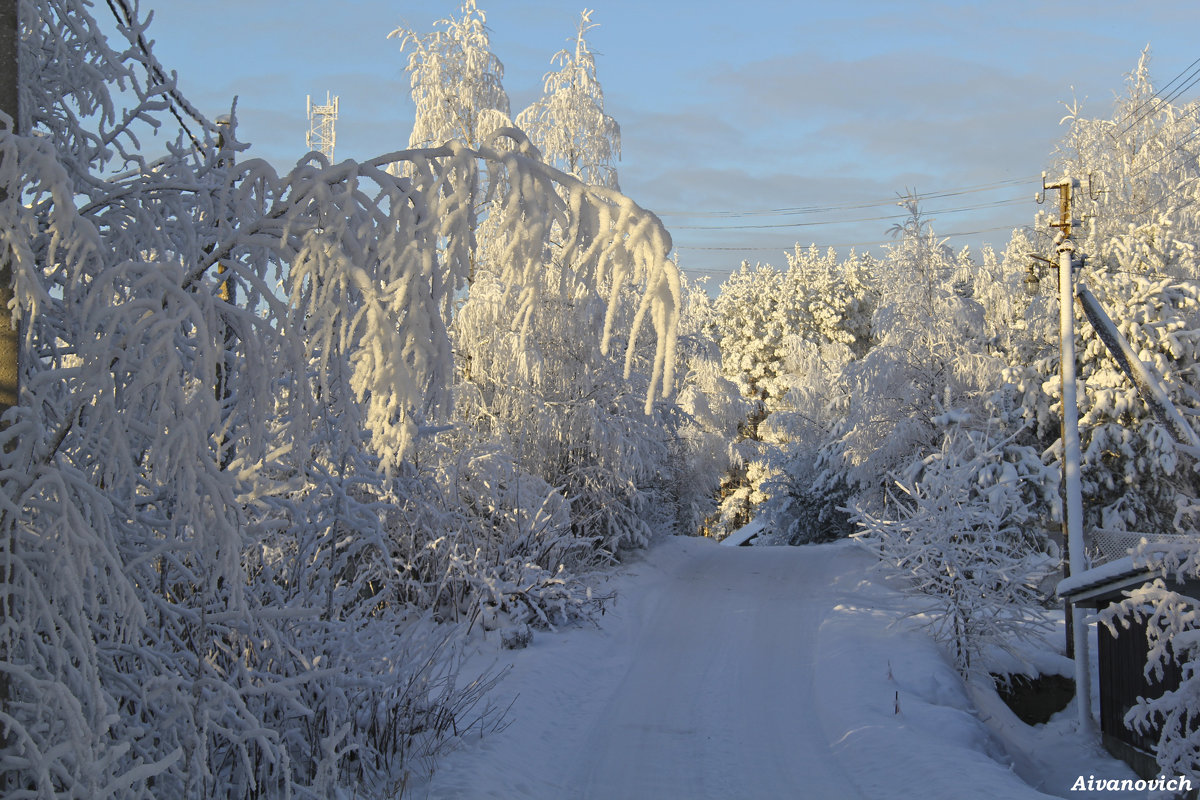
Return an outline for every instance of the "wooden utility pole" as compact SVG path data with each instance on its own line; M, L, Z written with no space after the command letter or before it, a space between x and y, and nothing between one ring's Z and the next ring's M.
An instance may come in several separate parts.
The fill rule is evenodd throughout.
M12 265L6 259L0 265L0 415L18 403L19 388L19 337L11 306L14 295ZM12 118L12 129L15 133L19 119L18 108L18 0L0 0L0 111Z
M12 264L5 258L0 263L0 416L19 402L20 351L20 337L12 307L14 293ZM17 133L19 124L18 81L18 0L0 0L0 111L11 118L11 131ZM7 568L0 570L0 620L6 620L12 613L8 602L11 575ZM11 690L6 672L0 672L0 711L8 713ZM12 537L9 521L0 532L5 539L4 549L11 551ZM0 642L0 660L8 660L9 656ZM0 731L0 744L7 744L8 736ZM0 202L6 198L0 190Z
M219 133L218 144L218 173L221 184L218 190L215 206L217 238L228 234L230 209L229 175L234 165L234 120L232 115L222 115L217 121ZM229 406L233 395L232 384L234 367L233 358L233 349L236 345L236 334L227 323L222 326L222 355L217 367L215 391L217 401L221 407L221 424L228 424ZM218 442L218 458L221 469L226 469L232 462L234 453L230 434L228 430L221 433ZM220 281L218 290L219 300L232 306L236 298L236 286L230 274ZM225 262L219 262L218 277L231 271Z

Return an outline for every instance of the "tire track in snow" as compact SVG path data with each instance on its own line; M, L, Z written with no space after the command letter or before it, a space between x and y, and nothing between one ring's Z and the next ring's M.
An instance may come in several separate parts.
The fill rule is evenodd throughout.
M627 673L606 702L575 759L571 796L597 800L616 798L761 798L804 797L852 800L860 795L841 772L820 727L814 696L813 659L818 629L835 602L828 591L836 570L847 562L820 548L707 548L694 553L662 588L662 598L642 627Z

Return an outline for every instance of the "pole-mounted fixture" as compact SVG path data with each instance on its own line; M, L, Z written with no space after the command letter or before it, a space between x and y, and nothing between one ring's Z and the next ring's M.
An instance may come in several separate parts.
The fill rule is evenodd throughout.
M1038 271L1039 265L1035 262L1041 262L1052 267L1057 267L1056 263L1050 260L1031 253L1029 256L1031 260L1027 268L1027 272L1026 276L1023 280L1024 289L1027 295L1032 297L1039 295L1041 280Z

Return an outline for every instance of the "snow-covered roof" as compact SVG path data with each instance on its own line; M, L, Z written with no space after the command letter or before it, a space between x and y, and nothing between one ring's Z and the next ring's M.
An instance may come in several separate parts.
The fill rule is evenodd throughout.
M1146 566L1143 560L1134 565L1133 556L1125 556L1064 579L1058 582L1058 596L1078 599L1082 593L1103 587L1107 590L1114 588L1111 584L1123 584L1132 583L1133 579L1153 574L1153 570Z
M1200 546L1200 537L1190 534L1162 535L1151 541L1145 541L1150 535L1142 534L1142 543L1128 555L1112 560L1060 581L1057 588L1057 595L1078 604L1087 605L1089 601L1098 599L1134 585L1147 582L1161 572L1157 565L1162 557L1191 551Z
M757 518L735 531L720 542L725 546L740 546L747 543L761 533L765 527L765 523L761 518Z

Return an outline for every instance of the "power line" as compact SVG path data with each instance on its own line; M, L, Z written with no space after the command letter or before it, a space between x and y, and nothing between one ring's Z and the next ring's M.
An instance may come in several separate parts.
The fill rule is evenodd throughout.
M1127 124L1113 137L1122 136L1157 109L1150 107L1157 101L1164 104L1168 104L1194 85L1200 80L1200 58L1198 58L1166 84L1154 92L1151 97L1144 101L1129 112ZM1163 98L1161 94L1182 79L1189 82L1173 91L1170 96ZM1144 109L1144 113L1139 113Z
M1138 177L1150 169L1160 164L1167 158L1179 151L1183 150L1184 146L1200 137L1200 126L1197 126L1191 133L1186 136L1172 148L1168 150L1148 164L1129 174L1125 180L1128 181Z
M911 215L907 212L893 214L845 219L746 225L673 225L668 228L672 230L708 230L725 231L795 228L895 220L907 218ZM967 206L929 211L934 215L968 212L1029 202L1028 197L1020 197Z
M1192 184L1198 179L1200 179L1200 173L1185 180L1177 185L1169 192L1164 196L1147 204L1134 212L1134 216L1139 216L1150 211L1175 196L1182 190Z
M764 252L768 251L783 252L789 251L786 247L750 246L745 247L727 246L677 245L675 250L698 251L734 252ZM967 231L956 231L943 234L937 234L939 238L948 238L963 237L1002 231L1011 231L1025 226L1019 225L1010 225ZM868 247L894 243L895 239L881 239L872 241L864 241L834 244L819 244L815 245L820 251L832 248L859 247Z
M898 198L893 196L888 199L860 201L850 201L839 203L766 209L744 210L662 211L656 212L659 217L738 217L817 214L838 211L893 206L898 205ZM1032 183L1038 180L1039 176L1033 175L1024 177L1004 179L987 183L930 192L916 193L917 198L922 201L939 199L989 191L1010 186Z
M169 80L162 67L150 50L150 46L137 26L135 16L125 0L105 0L119 27L123 27L131 31L136 31L135 43L143 56L142 62L150 78L154 82L172 87L166 91L169 109L198 152L204 148L184 120L181 111L189 116L204 129L213 130L214 126L189 103L175 87L173 81Z

